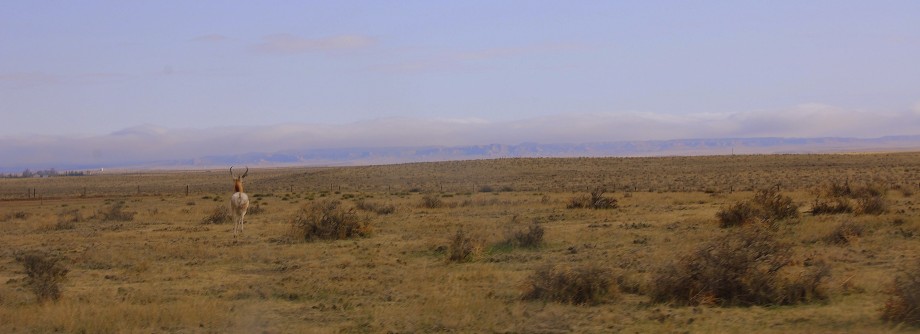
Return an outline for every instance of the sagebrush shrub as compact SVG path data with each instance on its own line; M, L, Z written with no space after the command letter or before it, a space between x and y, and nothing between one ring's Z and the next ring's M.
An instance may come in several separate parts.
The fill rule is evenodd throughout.
M385 215L395 213L396 209L395 205L391 204L387 204L366 200L362 199L355 202L356 208L362 210L376 213L380 215Z
M125 201L118 201L101 213L103 221L121 221L119 222L132 221L136 213L137 212L132 212L124 211Z
M524 281L525 289L521 299L528 300L542 300L581 305L589 305L598 304L613 297L618 293L613 276L609 269L595 265L587 265L575 266L550 264L540 267Z
M225 205L218 205L212 210L213 211L200 222L203 224L218 224L233 223L233 217L231 213L229 208Z
M567 207L571 209L578 208L603 209L613 209L618 207L617 200L611 197L604 196L605 189L597 188L588 194L576 196L571 199Z
M444 207L444 203L438 195L434 194L426 194L422 199L420 205L422 207L432 209Z
M483 240L468 234L460 227L451 239L450 244L448 247L448 262L469 262L475 260L475 258L481 254L483 250Z
M719 221L719 225L723 228L755 223L768 222L773 222L779 220L798 217L798 206L789 196L785 196L781 194L773 188L757 191L752 199L736 203L729 206L718 211L716 215Z
M535 222L528 226L526 230L516 231L512 234L513 245L516 247L533 248L539 247L543 242L545 230L540 224Z
M311 241L317 239L328 239L335 240L368 236L371 230L369 223L359 218L353 209L346 209L342 207L341 202L334 200L322 200L303 207L299 211L291 220L291 236L297 240Z
M885 198L886 192L885 188L877 185L863 185L851 187L848 182L842 185L838 183L834 182L817 189L818 198L816 198L811 211L812 215L850 213L879 215L887 212L887 202Z
M754 225L741 228L703 245L695 251L682 257L675 263L662 267L654 273L649 294L655 302L673 302L692 305L742 306L757 305L787 305L827 299L826 295L820 287L821 282L829 275L829 267L823 263L804 268L797 274L791 274L794 268L789 268L792 256L789 245L777 241L771 232L763 227Z
M67 209L69 210L64 210L58 214L58 219L56 224L55 229L59 230L72 229L76 227L76 223L83 221L83 217L78 209Z
M833 231L823 238L826 243L840 245L848 244L862 236L864 234L865 228L860 224L848 221L845 221L836 227Z
M843 197L832 197L834 198L826 199L816 198L811 210L811 215L834 214L851 213L853 210L852 206L847 198Z
M912 268L898 276L894 279L893 283L888 292L890 294L881 311L881 315L884 320L892 322L904 323L914 326L920 326L920 262Z
M61 263L61 258L57 257L41 252L26 252L16 255L16 261L22 264L25 270L27 277L26 283L36 296L38 301L42 302L50 300L55 301L61 297L62 293L60 284L65 278L69 270L64 267Z
M499 245L512 247L531 248L537 248L542 245L545 230L536 220L523 229L512 226L506 230L505 240L499 243ZM515 222L513 219L512 224Z

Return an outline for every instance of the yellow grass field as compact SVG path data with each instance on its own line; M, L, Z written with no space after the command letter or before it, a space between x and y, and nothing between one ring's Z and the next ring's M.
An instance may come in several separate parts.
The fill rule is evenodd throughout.
M780 155L640 158L508 159L353 167L251 169L244 188L261 212L247 215L244 234L234 236L232 223L207 224L203 222L220 207L228 207L233 185L227 170L120 173L75 177L0 179L0 332L166 333L378 333L483 332L487 333L730 332L893 332L918 330L909 324L882 320L881 311L890 297L894 278L909 271L920 261L920 153L838 155ZM772 232L791 251L790 266L799 269L821 261L829 265L830 274L819 282L826 299L788 305L722 305L718 303L689 304L652 299L657 273L715 239L738 233L739 228L719 228L717 213L772 187L798 204L798 217L771 222ZM612 290L591 303L576 304L540 299L523 299L533 273L548 265L601 268ZM334 199L369 226L369 234L340 240L300 240L292 236L292 222L306 206ZM809 213L821 188L833 182L882 188L886 211L879 214L852 213L813 215ZM61 298L42 302L32 290L19 256L36 251L58 260L67 273L60 283ZM600 187L618 203L613 209L567 208L572 200ZM535 225L544 229L542 243L536 248L502 246L512 233ZM448 261L458 229L471 239L473 251L467 261ZM846 236L846 243L829 242L829 237L843 222L861 226L864 232ZM394 208L391 214L356 208L358 204ZM134 216L121 222L110 217L118 209Z

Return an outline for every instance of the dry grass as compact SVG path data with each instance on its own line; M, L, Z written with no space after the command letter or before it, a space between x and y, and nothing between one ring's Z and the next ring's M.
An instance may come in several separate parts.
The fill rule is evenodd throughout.
M0 332L126 332L536 332L886 332L903 330L910 319L878 315L886 306L894 316L910 309L910 271L898 272L915 264L920 247L920 209L911 193L920 178L920 153L903 154L809 155L603 159L511 159L359 167L252 169L247 187L263 212L247 214L247 234L234 236L231 224L200 224L219 207L228 207L226 172L156 172L60 178L0 180L0 245ZM739 202L752 202L760 190L782 180L782 196L767 202L810 205L817 197L814 189L837 177L847 177L850 191L882 199L886 209L879 214L857 211L858 199L846 196L853 213L778 219L770 225L770 239L749 238L751 251L738 249L747 227L720 229L715 214ZM374 233L345 239L315 237L312 242L289 242L298 216L306 223L312 206L340 200L331 216L355 218ZM68 273L58 283L61 298L40 303L14 250L33 250L52 255ZM598 187L621 193L615 210L565 209L573 196ZM695 293L694 303L682 292L654 294L669 263L682 263L674 280L737 294ZM684 278L692 265L741 280L706 281ZM119 211L135 213L130 221L103 220L120 201ZM361 202L398 208L387 215L356 207ZM420 205L428 195L442 203L432 208ZM24 198L26 189L36 189L44 198ZM842 227L845 222L863 228L859 234ZM521 299L539 285L540 297ZM866 185L897 192L860 191ZM764 304L782 307L732 307ZM456 249L458 263L447 260ZM491 184L492 192L478 191Z

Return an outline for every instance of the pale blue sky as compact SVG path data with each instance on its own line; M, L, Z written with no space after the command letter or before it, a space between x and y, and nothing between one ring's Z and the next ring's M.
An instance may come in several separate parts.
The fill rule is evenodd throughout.
M503 124L520 129L535 123L533 136L490 137L474 131L455 143L476 143L477 138L510 141L578 141L583 130L594 129L584 140L669 139L673 137L854 135L916 134L920 121L920 1L305 1L0 1L0 137L23 139L28 135L104 135L145 124L145 131L257 126L365 124L349 128L366 132L367 123L398 127L402 119L416 129L418 124L488 124L482 128L500 132ZM560 125L558 137L538 137L548 124ZM680 132L681 125L699 128L699 124L718 124L717 128ZM605 129L597 130L590 118L602 117ZM887 121L869 124L879 114ZM601 135L622 132L632 136Z

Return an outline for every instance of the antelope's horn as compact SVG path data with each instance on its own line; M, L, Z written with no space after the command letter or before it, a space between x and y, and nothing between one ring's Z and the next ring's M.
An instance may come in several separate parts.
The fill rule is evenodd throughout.
M247 165L246 170L242 176L240 177L242 178L246 177L248 174L248 167Z
M232 172L233 165L232 167L231 165L230 170L230 174L232 178L236 178L235 177Z

